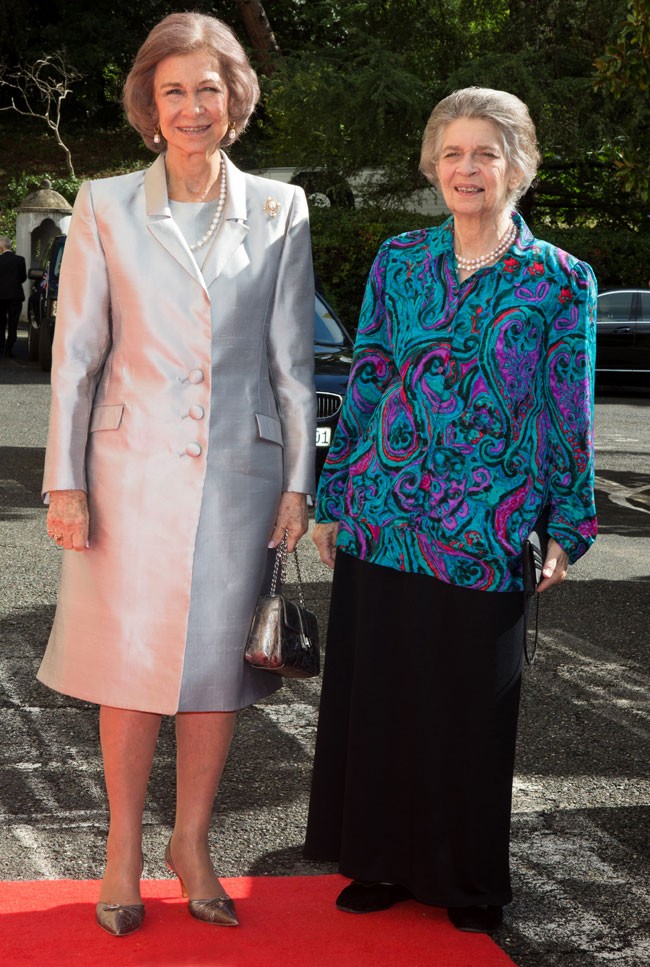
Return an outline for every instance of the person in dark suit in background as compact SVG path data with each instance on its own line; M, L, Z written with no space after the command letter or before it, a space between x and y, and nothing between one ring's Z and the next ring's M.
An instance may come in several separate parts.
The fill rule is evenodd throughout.
M0 355L13 356L13 349L17 336L17 330L24 293L22 286L27 277L25 259L12 251L12 243L10 238L6 236L0 236ZM7 330L6 343L5 340L5 330Z

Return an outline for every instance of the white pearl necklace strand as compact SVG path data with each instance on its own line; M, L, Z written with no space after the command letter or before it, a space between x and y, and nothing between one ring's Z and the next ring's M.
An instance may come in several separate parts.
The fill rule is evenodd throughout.
M189 246L191 251L193 252L204 246L213 236L216 232L222 219L226 198L227 192L226 173L224 161L222 157L220 169L220 188L217 206L209 227L206 233L194 243Z
M454 252L458 267L464 270L473 271L486 265L500 258L511 245L516 235L516 226L514 222L511 222L509 227L499 241L495 249L483 256L470 259L466 259Z

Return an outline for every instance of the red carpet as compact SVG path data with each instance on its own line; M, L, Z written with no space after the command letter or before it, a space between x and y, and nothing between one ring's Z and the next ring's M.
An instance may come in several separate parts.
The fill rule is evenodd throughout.
M337 876L317 877L264 877L223 880L224 886L236 901L241 927L223 928L202 924L189 917L176 880L143 881L143 896L148 910L142 930L126 938L112 938L94 923L94 904L99 891L97 881L30 881L0 882L0 960L5 967L67 967L74 964L84 967L209 967L513 967L513 961L487 936L458 933L448 922L445 911L411 902L403 903L386 912L365 916L346 914L335 910L334 899L346 881Z

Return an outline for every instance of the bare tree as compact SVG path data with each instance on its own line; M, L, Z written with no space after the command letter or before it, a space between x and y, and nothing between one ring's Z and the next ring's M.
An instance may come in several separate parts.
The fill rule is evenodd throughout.
M261 72L268 75L272 74L273 68L272 54L281 52L263 6L260 0L237 0L237 5L254 52L254 57Z
M12 90L10 106L0 107L0 110L13 110L22 115L38 118L44 121L53 132L57 143L65 153L68 172L73 178L75 174L70 151L62 139L60 131L62 103L71 91L71 86L83 76L73 67L67 63L64 52L57 52L37 60L32 64L7 72L4 68L0 68L0 86Z

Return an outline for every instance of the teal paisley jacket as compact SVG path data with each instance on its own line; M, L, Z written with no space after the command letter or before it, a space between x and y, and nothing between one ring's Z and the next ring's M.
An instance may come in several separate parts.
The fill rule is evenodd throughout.
M593 393L595 352L596 282L590 266L534 236L516 212L517 240L500 261L459 283L453 252L453 219L436 228L405 233L383 243L371 270L362 308L348 391L318 489L316 521L340 523L336 546L358 558L404 571L424 573L459 586L490 591L522 590L522 545L545 504L550 506L549 531L575 563L596 538L593 449Z

